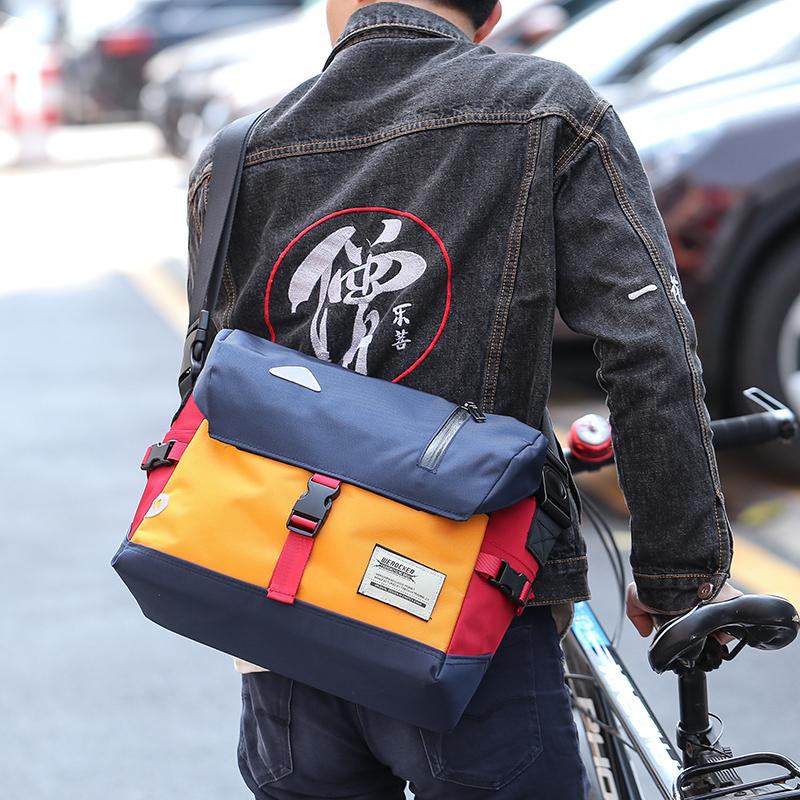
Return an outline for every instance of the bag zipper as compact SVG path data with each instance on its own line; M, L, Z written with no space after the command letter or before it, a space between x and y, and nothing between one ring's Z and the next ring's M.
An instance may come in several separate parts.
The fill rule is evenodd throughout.
M472 401L468 401L454 409L452 413L447 417L426 447L418 462L418 466L431 471L435 471L439 465L449 445L466 422L471 418L476 422L481 423L485 422L486 418L476 403Z

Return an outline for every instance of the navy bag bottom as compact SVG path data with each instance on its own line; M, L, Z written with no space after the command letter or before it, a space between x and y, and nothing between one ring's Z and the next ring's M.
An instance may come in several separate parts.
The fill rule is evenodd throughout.
M455 727L490 663L491 656L453 656L396 634L345 617L300 601L288 605L268 599L264 589L220 574L159 551L125 540L111 562L148 618L167 629L280 674L422 728L443 732Z

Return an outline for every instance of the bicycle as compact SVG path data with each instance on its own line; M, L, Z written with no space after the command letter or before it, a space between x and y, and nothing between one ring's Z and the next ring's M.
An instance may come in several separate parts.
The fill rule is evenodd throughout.
M709 712L706 674L737 656L747 646L769 650L785 647L795 639L800 628L800 616L789 600L769 595L746 595L718 603L703 603L682 616L662 619L647 652L650 665L657 673L677 673L680 716L674 746L662 728L587 601L576 604L573 625L564 641L566 676L588 747L594 796L603 800L644 800L643 788L634 766L636 758L642 763L663 800L715 800L756 797L766 800L800 799L800 766L785 756L764 752L735 757L721 742L721 720ZM761 412L711 423L716 450L791 438L797 434L797 418L787 407L757 388L750 388L743 394L762 408ZM600 417L590 415L574 422L564 454L574 473L596 470L614 463L609 424ZM620 589L624 595L624 577L619 550L598 508L586 497L583 504L615 566ZM781 774L744 781L737 770L754 766L782 768ZM734 636L737 643L730 651L711 635L720 631Z

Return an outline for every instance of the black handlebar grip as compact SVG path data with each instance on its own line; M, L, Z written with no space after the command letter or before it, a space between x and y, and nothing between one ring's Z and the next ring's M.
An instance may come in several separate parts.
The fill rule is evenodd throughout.
M731 418L712 421L713 441L715 449L719 450L736 447L761 444L784 438L791 438L792 420L786 415L770 411Z

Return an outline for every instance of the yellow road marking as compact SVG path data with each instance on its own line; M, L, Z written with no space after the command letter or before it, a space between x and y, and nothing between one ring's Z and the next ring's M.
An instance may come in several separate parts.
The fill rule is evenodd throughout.
M734 542L734 558L732 568L732 579L734 584L741 589L757 593L780 595L791 601L796 607L800 607L800 569L789 562L748 539L737 537Z
M186 295L185 291L163 266L156 265L146 270L126 272L127 276L148 303L168 325L180 334L185 334L188 321L188 311Z

